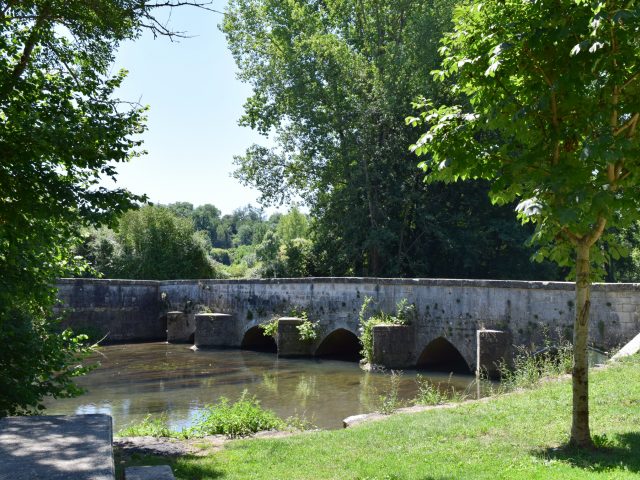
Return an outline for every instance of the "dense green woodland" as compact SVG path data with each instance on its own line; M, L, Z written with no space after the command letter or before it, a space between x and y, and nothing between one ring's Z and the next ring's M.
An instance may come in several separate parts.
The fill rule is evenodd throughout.
M275 278L335 275L336 263L321 252L328 239L317 239L317 220L294 206L286 213L275 213L267 218L261 209L250 206L237 209L232 214L224 215L211 203L196 207L185 201L167 205L147 206L125 212L113 227L89 227L82 230L81 241L74 249L75 255L86 260L88 267L79 272L77 276L90 277L145 279L232 278ZM535 250L524 245L531 230L514 221L511 208L502 209L486 204L487 214L503 215L489 228L476 218L479 208L461 194L456 197L458 214L451 218L443 218L433 227L433 235L439 239L432 248L425 249L410 272L384 271L381 276L415 276L419 277L563 280L568 272L547 263L540 265L528 258ZM636 224L616 235L631 254L608 265L608 281L637 281L640 277L640 227ZM362 272L347 270L343 275L358 275ZM463 250L472 256L460 255Z

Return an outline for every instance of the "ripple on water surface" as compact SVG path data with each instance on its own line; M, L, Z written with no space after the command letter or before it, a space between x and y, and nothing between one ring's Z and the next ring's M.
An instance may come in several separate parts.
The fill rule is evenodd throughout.
M51 400L46 403L48 414L105 413L113 415L116 431L132 422L141 420L145 415L167 412L170 425L177 428L189 425L204 405L213 403L223 396L235 401L245 390L259 399L264 407L274 410L280 416L303 415L321 428L340 428L344 417L376 410L380 395L389 389L389 375L363 372L357 363L322 359L278 359L275 354L238 350L207 350L191 351L188 345L157 343L104 346L95 358L101 365L77 382L88 391L83 396L72 399ZM474 378L468 376L450 376L445 374L428 374L434 382L449 382L458 389L464 390ZM406 399L416 396L415 372L405 372L401 379L400 397Z

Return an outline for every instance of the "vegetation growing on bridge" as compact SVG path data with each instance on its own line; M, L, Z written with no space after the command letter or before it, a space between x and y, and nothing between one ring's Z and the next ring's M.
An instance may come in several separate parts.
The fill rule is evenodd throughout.
M409 304L406 298L401 299L396 306L395 314L388 314L374 307L374 301L372 297L366 296L364 300L359 313L360 335L360 339L362 346L361 354L364 361L371 364L373 357L373 327L377 325L406 325L415 319L416 312L414 304Z
M319 332L319 321L313 322L309 319L308 313L303 308L295 307L290 310L288 315L302 320L302 323L296 327L299 333L300 340L304 342L313 342L318 338ZM265 336L276 338L278 331L278 322L280 317L276 316L269 321L260 325L259 326Z

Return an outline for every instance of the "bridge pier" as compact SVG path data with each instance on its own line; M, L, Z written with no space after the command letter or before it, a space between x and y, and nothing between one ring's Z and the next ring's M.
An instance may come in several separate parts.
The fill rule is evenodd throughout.
M372 364L379 365L392 369L403 369L415 367L415 354L413 346L415 343L415 331L411 326L405 325L375 325L373 328L373 353Z
M193 342L196 328L195 315L182 312L183 311L171 311L167 313L167 342L172 343L182 343Z
M277 346L278 357L300 357L313 355L313 343L304 341L300 339L300 333L297 327L303 323L302 319L294 317L281 317L278 321Z
M221 313L201 313L195 315L195 334L194 343L196 347L216 347L239 348L241 343L239 336L239 327L237 319L233 315Z
M500 375L500 365L504 363L511 364L512 360L512 344L513 340L512 335L509 331L480 329L476 333L476 343L477 347L476 362L476 376L479 377L485 375L489 378L498 378Z

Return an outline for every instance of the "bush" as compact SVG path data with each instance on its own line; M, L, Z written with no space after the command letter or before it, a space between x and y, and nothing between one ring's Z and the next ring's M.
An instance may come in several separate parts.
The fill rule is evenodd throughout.
M179 431L171 430L168 426L167 415L163 414L154 419L149 414L140 422L129 426L119 431L117 436L145 436L179 438L194 438L220 434L232 438L247 436L260 431L283 429L290 427L298 429L309 428L311 425L303 419L297 418L292 418L285 421L281 419L272 411L262 408L259 401L254 396L248 396L246 389L236 402L232 403L225 397L221 397L216 404L205 406L204 410L193 426Z
M318 332L319 322L311 322L308 318L306 312L303 312L302 318L303 322L296 327L298 331L300 340L307 342L311 342L315 341L318 337Z
M84 391L73 383L74 378L90 370L92 366L82 366L81 361L93 351L85 335L74 335L69 329L59 333L57 322L43 315L30 314L19 311L6 312L6 321L0 322L0 411L0 416L33 414L45 409L41 402L44 397L65 398L79 395Z
M258 400L254 397L250 397L245 390L239 400L231 404L228 399L223 397L215 405L207 406L204 412L190 432L194 436L200 436L222 434L230 438L246 436L259 431L283 429L287 424L273 412L262 408Z
M172 431L168 426L168 418L166 414L163 414L156 418L153 418L149 413L142 421L136 424L133 424L120 430L117 434L117 436L126 437L147 436L156 437L179 437L181 436L179 432Z
M275 338L276 338L278 331L278 318L273 318L272 320L266 323L259 325L260 329L262 329L265 336L269 336Z
M403 373L402 371L398 371L392 370L389 379L389 390L384 394L379 397L380 404L379 411L381 414L386 415L393 413L403 405L399 397L399 389L401 380Z
M450 403L461 402L467 398L466 394L458 392L450 383L451 377L449 377L448 388L443 391L440 385L436 385L423 376L419 374L416 377L416 382L418 386L418 393L413 402L417 405L438 405L446 403Z
M511 390L519 388L528 388L535 385L545 378L557 376L570 373L572 368L573 351L573 347L571 343L567 341L561 341L558 347L553 347L548 343L543 349L533 352L523 347L519 347L514 357L513 366L502 363L499 368L501 377L501 388L507 390Z

